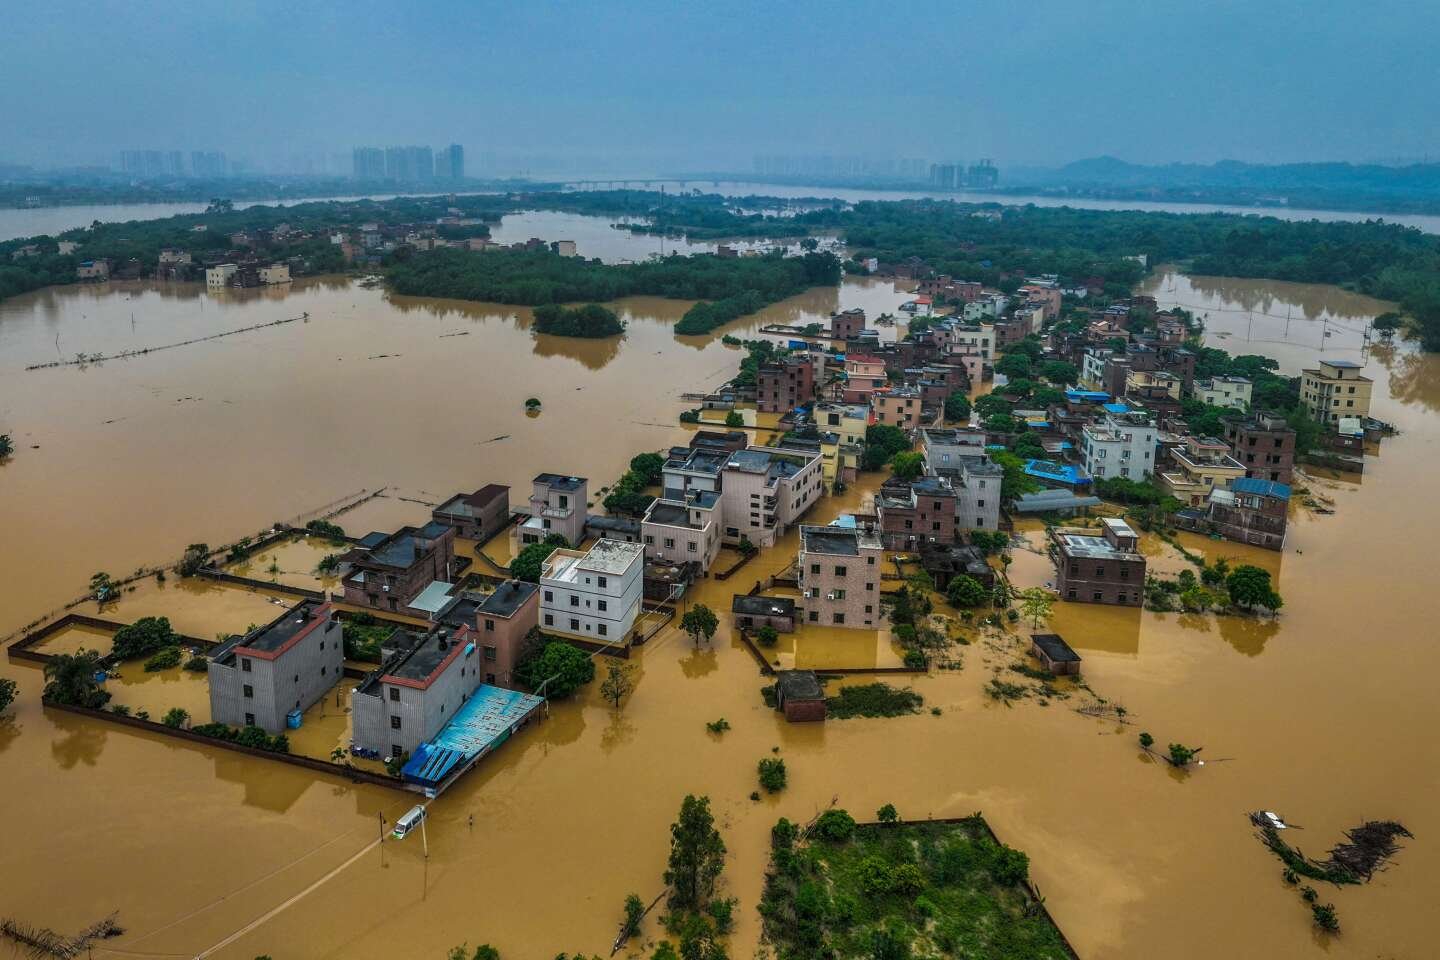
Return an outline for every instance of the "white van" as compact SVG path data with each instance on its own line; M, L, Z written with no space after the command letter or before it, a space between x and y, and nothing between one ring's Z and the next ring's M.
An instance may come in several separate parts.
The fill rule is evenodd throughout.
M398 819L391 834L394 839L402 839L421 824L426 815L425 807L421 805L416 805Z

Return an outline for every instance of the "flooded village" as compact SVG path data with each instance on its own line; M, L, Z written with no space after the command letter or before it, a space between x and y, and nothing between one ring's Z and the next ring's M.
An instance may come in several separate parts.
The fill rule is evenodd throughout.
M707 795L728 851L720 892L736 899L729 954L781 956L765 913L775 820L807 824L836 807L860 820L947 821L980 813L999 841L1028 855L1027 903L1082 957L1424 956L1431 938L1423 919L1439 869L1429 682L1426 562L1440 527L1423 494L1440 442L1440 360L1372 325L1395 305L1332 286L1202 276L1161 265L1124 296L1076 276L1018 275L1001 289L914 263L873 263L695 336L674 331L695 302L640 294L606 302L625 332L594 340L538 332L532 307L402 295L373 280L397 246L427 255L437 233L361 230L340 238L347 273L225 260L151 276L46 287L0 301L0 428L14 448L0 463L0 630L19 697L0 722L1 808L10 824L0 916L69 934L115 913L125 934L92 943L96 956L444 956L455 944L491 942L510 958L571 953L649 957L667 933L653 913L631 937L614 937L626 894L661 895L672 822L686 795ZM510 244L618 265L673 251L739 259L775 246L802 257L801 239L700 242L628 231L613 218L543 210L508 213L465 251ZM1329 934L1247 817L1257 810L1283 813L1288 843L1316 859L1367 820L1402 823L1414 837L1367 884L1316 884L1344 926ZM101 652L162 616L170 633L144 657L116 658L76 684L108 695L101 714L41 703L47 657ZM1282 378L1297 378L1307 423L1265 408ZM756 762L784 759L784 789L757 791ZM852 716L847 693L906 705ZM415 805L424 805L423 837L393 832ZM1275 361L1237 369L1201 347ZM847 256L838 236L817 231L813 247ZM181 658L152 668L146 657L178 645Z

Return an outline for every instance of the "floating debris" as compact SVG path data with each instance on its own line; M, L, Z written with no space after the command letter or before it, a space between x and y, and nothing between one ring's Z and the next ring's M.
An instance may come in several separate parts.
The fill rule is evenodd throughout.
M1393 821L1368 821L1346 832L1346 841L1330 849L1328 860L1319 861L1308 858L1298 848L1292 847L1279 837L1279 828L1265 819L1266 812L1260 811L1261 820L1257 821L1256 814L1250 814L1251 821L1260 827L1259 839L1295 873L1309 878L1337 884L1357 884L1371 879L1376 871L1383 869L1399 850L1396 837L1412 838L1413 834L1402 825Z

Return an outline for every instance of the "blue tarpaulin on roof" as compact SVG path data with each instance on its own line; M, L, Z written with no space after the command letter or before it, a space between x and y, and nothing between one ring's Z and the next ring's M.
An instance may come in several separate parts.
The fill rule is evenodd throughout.
M1027 475L1072 486L1082 485L1090 481L1089 475L1079 468L1073 465L1059 463L1054 461L1033 459L1026 462L1024 470Z

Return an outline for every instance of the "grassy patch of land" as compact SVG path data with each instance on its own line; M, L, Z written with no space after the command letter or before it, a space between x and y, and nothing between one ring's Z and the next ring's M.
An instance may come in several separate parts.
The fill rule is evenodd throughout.
M861 826L848 830L830 828L823 820L807 839L796 837L793 826L782 820L772 835L772 858L760 907L765 937L773 946L778 960L809 958L983 957L992 960L1060 960L1071 956L1058 930L1032 899L1024 883L1029 868L1026 855L994 841L978 815L956 823L923 822Z
M882 682L845 686L835 696L827 698L827 708L829 716L842 719L856 717L889 717L918 713L924 702L921 695L912 690L892 687Z

